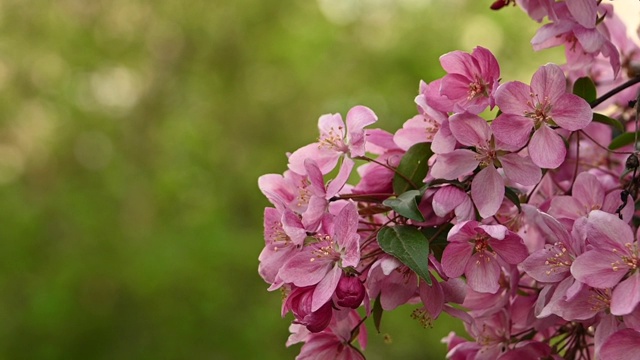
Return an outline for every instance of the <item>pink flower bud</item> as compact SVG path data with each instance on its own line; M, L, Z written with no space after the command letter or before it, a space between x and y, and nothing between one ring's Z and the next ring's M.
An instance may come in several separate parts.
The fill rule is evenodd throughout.
M333 313L330 300L313 313L311 310L312 306L313 294L315 287L306 287L293 290L287 299L285 306L291 310L296 319L295 322L305 326L310 332L316 333L325 329L329 324L332 318Z
M335 292L337 300L336 304L342 307L347 307L355 309L359 307L363 300L365 295L365 287L357 276L348 276L343 273Z

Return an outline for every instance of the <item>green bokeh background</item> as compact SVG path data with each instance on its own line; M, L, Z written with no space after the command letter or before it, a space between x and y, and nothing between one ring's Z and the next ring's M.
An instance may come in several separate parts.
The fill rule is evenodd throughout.
M437 58L448 51L484 45L497 54L504 80L528 80L538 66L558 58L558 51L533 54L528 43L537 28L517 7L495 12L488 10L491 1L364 0L272 1L250 0L114 0L110 1L62 0L57 1L1 0L0 13L0 359L291 359L300 347L284 348L290 318L280 319L280 293L269 293L257 272L257 257L262 248L262 212L268 204L257 188L257 178L264 173L282 173L286 168L286 153L315 140L317 117L327 112L345 112L357 103L369 106L380 116L377 126L393 132L417 112L413 102L420 78L429 81L444 75ZM461 326L444 319L433 329L424 329L409 317L414 305L384 315L382 331L393 340L389 344L371 328L368 353L371 359L442 359L446 351L439 338Z

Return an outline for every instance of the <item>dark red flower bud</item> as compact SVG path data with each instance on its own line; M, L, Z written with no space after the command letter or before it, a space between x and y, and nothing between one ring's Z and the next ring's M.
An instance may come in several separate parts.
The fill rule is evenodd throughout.
M355 309L359 307L363 300L365 295L365 287L357 276L348 276L343 273L335 292L337 300L336 302L338 306L351 308Z
M332 306L330 300L325 304L314 312L311 311L314 287L297 288L293 290L287 299L284 307L290 309L296 319L295 322L305 326L311 332L316 333L325 329L329 324L332 318L333 314Z

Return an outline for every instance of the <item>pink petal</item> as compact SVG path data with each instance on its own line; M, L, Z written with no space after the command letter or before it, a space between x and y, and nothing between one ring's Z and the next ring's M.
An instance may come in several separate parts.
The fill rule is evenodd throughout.
M454 51L443 55L440 57L440 61L441 65L446 72L450 74L459 74L464 75L468 78L472 78L473 74L469 72L469 69L474 67L473 59L471 55L465 52L461 51Z
M479 67L481 76L486 80L493 79L497 80L500 76L500 70L498 62L494 55L487 49L479 46L474 49L472 53L472 57L476 59Z
M471 197L479 213L482 218L487 218L494 215L497 211L502 203L504 196L504 180L492 164L479 172L472 181L471 190Z
M461 176L469 174L478 166L479 162L476 158L476 153L470 150L464 149L457 149L452 152L438 155L435 163L431 169L431 176L438 179L454 180Z
M278 273L278 277L287 283L292 283L297 286L301 287L314 285L320 282L330 270L334 266L333 261L315 257L310 251L304 251L297 254L284 264Z
M580 28L575 28L573 32L574 35L582 46L585 52L590 53L596 53L600 51L607 39L595 28L590 29Z
M636 307L640 301L640 273L636 271L635 273L617 285L613 291L611 301L611 314L618 316L630 314Z
M572 189L572 196L582 203L588 211L595 208L600 208L604 201L604 191L602 185L594 175L586 172L582 172L577 176Z
M364 106L355 106L348 111L346 118L346 123L349 133L354 132L360 132L363 128L376 122L378 119L377 115L369 108Z
M326 198L329 199L338 193L344 186L352 172L354 165L354 161L344 156L342 164L336 178L329 182L326 192Z
M578 280L592 287L603 289L614 287L625 275L627 271L621 269L614 271L611 264L621 259L614 253L595 250L591 250L582 254L576 258L571 266L571 274Z
M496 293L500 287L498 280L500 276L500 268L496 260L488 254L483 252L474 254L468 262L465 270L465 274L467 278L467 283L470 288L477 292L484 293Z
M312 307L310 311L314 312L324 305L332 296L338 284L342 271L336 264L317 285L313 293Z
M451 131L460 144L467 146L478 146L487 147L491 137L491 131L489 126L485 120L476 115L464 112L466 113L455 114L449 118L449 126Z
M573 131L582 129L592 122L593 112L588 104L584 99L572 94L563 94L553 105L550 114L554 122L564 129Z
M518 235L511 233L503 240L490 239L489 244L494 251L506 262L510 264L518 264L525 260L528 255L528 251L522 240Z
M502 142L520 148L526 144L531 136L531 131L533 128L533 121L530 119L520 115L500 114L492 123L491 128L496 138Z
M334 231L334 239L341 247L346 248L357 246L357 244L353 244L354 234L357 234L358 222L358 212L356 206L353 202L348 202L336 217Z
M318 121L318 126L320 133L320 137L331 136L337 136L341 139L345 138L346 132L345 125L340 114L325 114L321 116Z
M609 251L615 249L623 254L629 251L625 245L634 242L633 232L629 226L625 221L619 219L617 215L610 214L602 211L594 210L588 214L588 235L590 243L594 246Z
M600 350L600 358L604 360L638 360L638 344L640 344L640 332L632 329L624 329L615 333L608 338L602 346Z
M542 168L554 169L560 166L564 162L566 155L566 148L562 137L546 125L542 125L538 130L534 132L528 147L531 158L536 165Z
M444 272L448 277L455 278L460 276L464 273L466 265L472 255L473 247L468 243L449 242L445 248L442 257L442 267Z
M540 67L534 74L531 81L531 90L539 100L546 99L554 104L559 97L566 93L567 89L566 80L564 73L560 67L554 64L548 64Z
M431 150L436 154L441 154L450 152L454 150L457 143L456 139L451 132L448 119L445 119L442 124L440 128L434 136L433 141L431 146Z
M534 164L530 157L523 157L514 153L510 153L499 157L500 162L504 170L505 176L512 181L525 186L535 185L540 181L542 174L541 168Z
M595 28L596 21L597 17L597 3L593 1L589 0L573 0L565 2L569 11L575 20L581 25L586 28Z
M298 174L302 175L306 174L306 170L304 166L304 161L307 159L313 159L317 164L323 174L327 174L334 169L342 153L323 147L321 147L319 143L313 143L300 148L289 156L289 162L288 166L290 170Z
M434 195L432 202L433 209L436 215L442 217L446 216L450 212L452 211L464 201L469 196L463 191L455 186L444 186L446 187L439 188Z
M518 81L512 81L502 85L496 90L495 99L496 104L504 114L521 115L528 111L532 111L532 107L526 103L531 101L531 90L530 86Z
M442 77L441 88L440 93L450 99L455 100L466 100L469 94L469 87L471 80L467 77L460 74L451 73Z
M311 183L310 187L314 195L321 197L325 197L325 191L324 178L322 173L316 162L312 158L307 158L304 162L306 173Z

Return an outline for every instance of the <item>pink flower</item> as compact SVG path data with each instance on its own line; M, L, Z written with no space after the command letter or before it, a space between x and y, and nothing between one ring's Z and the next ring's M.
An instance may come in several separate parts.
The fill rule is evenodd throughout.
M305 328L295 323L291 325L289 329L292 333L286 344L288 346L300 342L304 342L299 355L296 358L296 360L313 360L317 359L336 360L364 360L362 353L353 344L356 339L363 351L366 346L366 340L367 336L366 327L361 322L361 318L355 310L334 311L334 316L328 327L321 332L317 333L308 333ZM358 333L357 337L353 338L352 333Z
M615 215L596 210L589 214L588 221L587 239L592 248L576 258L571 267L571 273L578 280L592 287L601 289L614 288L611 299L611 314L616 315L625 315L631 313L640 301L640 273L637 269L640 265L640 250L629 225Z
M514 153L503 151L501 144L494 141L491 130L486 121L476 115L468 113L454 114L450 119L450 127L453 134L462 145L475 147L475 151L468 149L457 149L449 153L439 154L435 163L431 170L431 177L452 180L470 173L480 165L482 169L475 175L471 185L471 197L478 210L481 217L486 218L495 214L499 208L504 198L504 180L495 167L500 166L504 168L505 176L515 182L525 185L534 185L541 179L541 169L533 164L528 157L522 157Z
M365 136L364 127L377 121L377 117L371 109L363 106L356 106L349 110L346 120L346 129L344 123L340 114L328 114L324 115L319 118L318 126L320 131L320 137L318 142L307 145L297 150L289 156L289 169L299 174L305 174L304 163L306 159L312 159L317 163L321 170L322 174L326 174L332 170L336 165L340 157L345 154L352 158L360 157L365 155Z
M313 295L314 290L313 287L307 287L303 288L295 288L289 295L283 307L283 316L290 310L296 318L295 322L305 326L310 332L315 333L322 331L328 326L332 318L333 313L331 303L327 302L319 308L315 310L312 310Z
M452 135L448 125L448 116L446 111L437 110L431 106L428 100L428 94L437 92L436 87L439 87L439 82L433 82L429 85L421 81L420 88L420 94L414 99L418 107L419 114L408 120L403 124L403 128L398 130L394 136L394 142L405 151L409 149L412 145L423 142L431 142L431 150L435 153L443 153L452 151L455 147L456 141Z
M557 65L549 64L543 66L533 75L530 86L517 81L510 82L500 86L496 93L496 104L503 113L493 122L492 127L496 138L508 144L518 147L522 147L528 144L528 151L533 162L541 168L556 168L564 161L566 154L565 144L561 136L551 129L556 126L572 131L582 129L590 123L592 118L592 111L588 103L580 97L566 92L566 79L563 72ZM534 130L533 137L529 134Z
M303 287L316 285L313 295L313 301L311 311L315 312L331 298L337 286L342 274L342 268L356 267L360 259L359 236L357 232L358 224L358 213L354 203L348 202L336 217L332 225L333 230L330 234L317 236L317 242L306 245L282 267L278 273L278 278L285 283L291 283L299 287Z
M553 4L553 10L549 15L553 22L542 26L531 41L534 51L557 46L565 45L565 53L569 66L575 68L592 65L596 56L601 54L608 58L615 75L620 71L620 57L615 45L611 42L609 34L602 24L597 24L598 14L598 2L591 0L572 0L563 2L557 2ZM611 12L604 10L604 14Z
M440 93L453 102L453 108L449 110L456 113L468 111L477 115L489 106L493 109L494 103L493 95L498 85L500 74L500 69L496 58L489 50L482 47L476 47L471 54L460 51L453 51L440 57L440 63L448 74L443 77L440 87Z
M504 225L484 225L472 220L455 225L450 231L448 237L448 243L442 255L442 267L445 274L450 277L458 277L465 273L467 279L467 283L470 288L478 292L489 293L496 293L500 287L498 280L500 276L500 266L498 259L509 264L518 264L528 256L527 250L520 236L508 230Z

